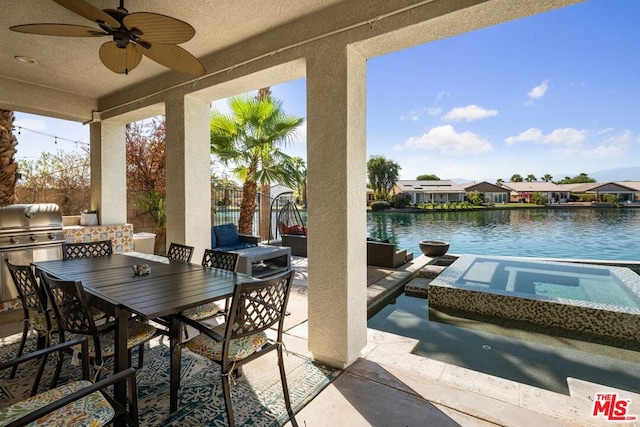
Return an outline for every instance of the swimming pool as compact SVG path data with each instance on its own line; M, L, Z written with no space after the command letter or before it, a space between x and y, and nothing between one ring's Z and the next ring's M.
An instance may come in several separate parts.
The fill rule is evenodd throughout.
M530 322L538 324L591 333L606 336L640 341L640 277L628 268L535 260L521 258L462 255L427 285L427 293L430 306Z

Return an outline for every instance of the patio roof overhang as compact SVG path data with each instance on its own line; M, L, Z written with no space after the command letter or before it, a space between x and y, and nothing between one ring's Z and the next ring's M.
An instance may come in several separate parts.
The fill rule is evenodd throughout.
M576 0L355 0L290 0L154 2L127 0L125 5L130 12L145 11L168 15L186 21L196 29L195 38L181 45L201 60L207 70L204 77L195 78L166 69L145 58L130 75L115 75L100 63L97 52L102 40L37 36L12 32L9 26L41 22L55 22L82 25L92 24L50 0L6 0L0 19L0 108L91 123L92 208L100 207L101 219L109 224L126 218L126 177L124 149L124 127L127 122L165 113L167 126L167 214L167 240L196 246L195 260L209 244L210 197L201 197L210 192L209 105L214 100L306 76L307 88L307 148L309 216L309 286L309 348L315 358L333 366L346 367L357 359L366 342L366 239L365 195L360 184L366 181L366 60L379 55L580 2ZM117 0L86 0L101 9L117 7ZM35 65L13 60L16 55L36 59ZM325 210L342 202L341 209Z
M128 12L147 11L175 17L191 24L197 30L193 39L181 45L201 60L207 71L206 77L196 79L167 69L146 58L130 75L119 75L109 71L98 59L98 49L108 38L51 37L18 33L8 30L13 25L46 22L93 26L92 23L50 0L6 0L2 6L11 12L0 15L0 58L0 108L86 122L112 116L155 104L170 92L188 93L232 81L226 89L212 89L207 93L212 99L305 76L304 58L308 49L320 48L323 40L331 39L355 46L364 57L371 57L578 2L574 0L521 1L515 5L510 0L469 0L383 1L355 0L347 2L336 0L267 0L256 2L215 1L163 2L125 1ZM117 7L117 0L85 0L101 9ZM254 77L244 83L236 79L263 71L261 81ZM31 64L13 60L17 56L35 59L37 63ZM272 72L264 71L283 64L291 64Z

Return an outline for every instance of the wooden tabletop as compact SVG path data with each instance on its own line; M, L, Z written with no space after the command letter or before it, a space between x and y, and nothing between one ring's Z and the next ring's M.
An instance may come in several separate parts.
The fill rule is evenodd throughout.
M81 281L86 292L108 303L120 306L146 319L151 319L183 311L183 310L232 295L236 283L255 280L248 276L240 273L234 273L219 269L212 269L193 264L156 262L118 254L109 256L89 258L32 262L34 266L60 279ZM151 267L151 274L140 276L135 275L132 266L136 263L145 263Z

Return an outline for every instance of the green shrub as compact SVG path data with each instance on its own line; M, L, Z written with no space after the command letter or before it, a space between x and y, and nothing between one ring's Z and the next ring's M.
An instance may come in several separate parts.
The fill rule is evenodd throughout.
M370 206L372 211L382 211L390 208L390 204L388 202L384 201L375 201L370 204Z
M411 203L411 197L409 194L405 193L399 193L393 196L393 204L394 208L404 208L408 207Z
M531 199L533 204L540 205L548 203L548 198L540 193L538 192L534 192Z

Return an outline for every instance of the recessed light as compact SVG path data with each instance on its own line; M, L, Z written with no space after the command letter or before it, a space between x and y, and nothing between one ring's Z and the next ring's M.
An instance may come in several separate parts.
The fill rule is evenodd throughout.
M14 56L14 59L19 62L27 64L37 64L38 62L37 60L29 57L23 56Z

